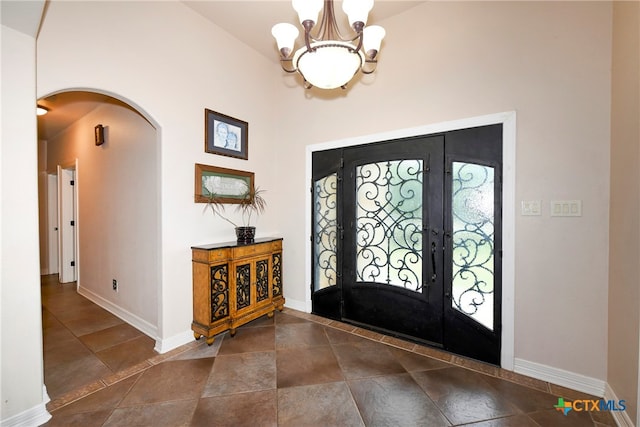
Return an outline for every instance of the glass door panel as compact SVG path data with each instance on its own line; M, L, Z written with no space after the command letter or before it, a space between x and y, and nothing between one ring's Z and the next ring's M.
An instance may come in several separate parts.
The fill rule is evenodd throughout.
M314 231L313 249L314 257L314 291L320 290L337 284L337 235L338 231L337 222L337 174L330 174L314 182L314 197L313 201L314 213L313 211L314 219L313 223Z
M387 161L367 164L356 167L356 258L356 282L384 283L418 292L422 291L422 209L423 161L419 159Z
M452 269L452 291L451 306L492 331L494 326L494 206L494 168L476 164L460 162L453 162L452 173L453 180L452 191Z

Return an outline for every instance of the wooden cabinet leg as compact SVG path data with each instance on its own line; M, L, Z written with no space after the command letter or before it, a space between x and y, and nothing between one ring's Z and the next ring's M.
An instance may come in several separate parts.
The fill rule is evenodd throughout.
M201 338L201 334L197 332L194 332L193 334L195 339L198 340Z
M211 346L213 344L215 337L209 337L205 339L207 340L206 341L207 345Z
M268 318L273 318L274 316L274 311L270 311L272 312L267 313Z
M235 328L231 328L229 332L230 332L230 336L233 337L234 337L236 333L236 329Z

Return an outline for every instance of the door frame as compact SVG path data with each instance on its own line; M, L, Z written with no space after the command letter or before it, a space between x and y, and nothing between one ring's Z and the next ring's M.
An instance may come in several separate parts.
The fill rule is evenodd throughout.
M515 188L516 166L516 111L509 111L500 113L485 115L397 130L310 145L306 146L305 171L305 182L310 183L312 174L312 152L386 141L402 138L425 135L495 124L503 124L503 184L502 193L503 211L502 236L503 240L502 273L502 324L500 365L503 369L514 370L514 335L515 320L514 316L515 276L515 227L516 211ZM312 283L312 267L311 262L312 242L308 239L305 248L305 283ZM310 286L305 286L305 311L310 313L312 309ZM305 218L311 218L311 192L306 192L305 205ZM306 235L312 236L311 221L305 221Z
M63 232L63 226L62 222L64 219L63 210L64 208L62 199L63 195L61 189L66 171L73 171L74 187L72 197L72 210L71 215L74 221L73 236L73 260L75 264L74 269L74 280L76 283L76 289L79 289L80 281L79 236L78 205L79 198L78 189L78 158L73 161L57 165L57 178L58 184L57 199L58 219L57 217L58 237L58 275L62 276L64 268L62 264L65 260L63 254L64 252L63 247L66 243L62 236ZM59 281L64 280L60 276Z

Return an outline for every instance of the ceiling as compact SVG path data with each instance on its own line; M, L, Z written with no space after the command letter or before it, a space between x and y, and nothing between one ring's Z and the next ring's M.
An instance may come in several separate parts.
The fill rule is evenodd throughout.
M186 6L229 33L234 37L275 63L278 63L278 53L275 41L271 35L271 27L280 22L298 23L298 18L289 0L181 0ZM104 102L123 104L113 98L101 94L85 92L69 92L55 95L39 100L39 104L49 108L49 113L38 117L38 138L46 140L51 138ZM424 2L416 0L377 0L369 16L369 23L379 23L385 19L403 12ZM340 28L348 29L348 23L341 7L341 0L336 0L335 10ZM300 36L295 46L302 46L302 40Z

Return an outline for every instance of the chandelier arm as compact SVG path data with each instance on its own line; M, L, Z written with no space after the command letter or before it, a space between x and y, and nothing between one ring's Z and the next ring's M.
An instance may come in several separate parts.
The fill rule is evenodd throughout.
M295 68L288 68L285 66L285 62L289 62L292 63L292 59L286 58L281 58L280 61L281 68L286 72L289 73L293 73L297 72L297 69Z
M303 26L305 30L305 34L304 38L308 53L309 52L315 51L315 48L312 48L311 45L312 38L310 34L311 30L314 26L314 22L311 20L306 20L302 22L302 26Z
M356 38L358 39L358 43L356 49L355 47L355 52L359 52L362 47L363 43L363 33L364 23L360 21L353 23L353 28L357 35L353 40L354 42Z
M365 62L365 64L373 64L371 69L370 70L366 70L364 67L364 63L363 66L361 69L361 72L366 75L371 74L375 72L377 68L377 60L371 59L366 59Z
M347 41L341 34L335 16L333 0L324 0L324 9L321 20L318 26L317 35L313 37L315 41L323 41L334 40Z

